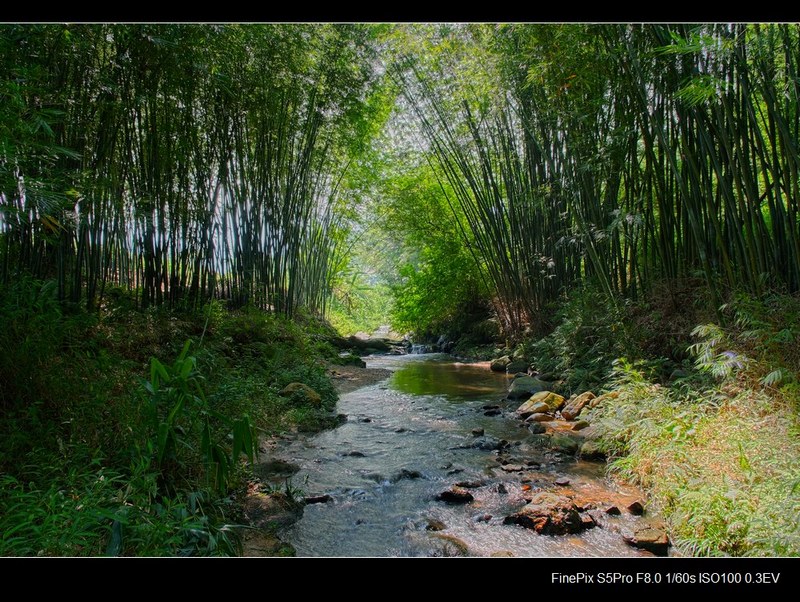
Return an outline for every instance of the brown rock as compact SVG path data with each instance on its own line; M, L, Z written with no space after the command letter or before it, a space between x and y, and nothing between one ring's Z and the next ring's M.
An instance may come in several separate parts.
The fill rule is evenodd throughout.
M623 538L625 542L634 547L647 550L659 556L666 556L670 545L669 539L664 529L659 525L655 523L644 523L635 527L632 533L628 532L623 534Z
M545 390L536 393L531 396L528 401L519 408L517 412L524 411L527 405L531 409L531 413L535 413L538 411L533 409L538 404L543 403L547 405L548 409L543 411L555 412L563 406L566 400L562 396L550 391Z
M543 401L539 401L532 403L529 401L520 406L517 410L517 415L521 418L526 418L533 414L542 413L550 412L550 406Z
M570 427L572 431L578 431L586 428L590 425L588 421L584 420L580 420L573 423Z
M530 415L525 419L525 423L536 422L546 422L554 420L554 417L548 414L544 413L534 413Z
M570 533L577 533L587 528L574 503L568 498L547 492L540 492L531 497L531 501L518 512L504 518L504 524L517 524L536 531L538 533L548 535L558 535Z
M588 391L580 395L569 401L561 412L563 417L567 420L572 420L579 415L583 408L592 400L596 397L592 392Z
M485 482L480 480L476 480L474 481L461 481L456 483L456 487L462 487L460 488L470 489L479 488L485 485Z
M446 528L445 524L441 521L437 519L432 518L428 519L428 523L425 530L432 531L441 531Z
M451 504L464 504L473 501L474 497L470 492L463 488L456 486L452 486L451 488L440 493L437 497L438 500Z
M634 500L626 506L628 510L631 514L638 515L640 516L644 514L644 507L642 503L638 500Z
M611 505L605 509L605 513L609 515L616 516L621 515L621 511L618 506L614 505Z

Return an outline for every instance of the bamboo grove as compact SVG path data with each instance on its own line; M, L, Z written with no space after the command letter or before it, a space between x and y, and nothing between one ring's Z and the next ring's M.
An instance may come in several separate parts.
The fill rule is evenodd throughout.
M427 35L427 53L407 53L392 73L426 133L440 175L455 191L450 201L472 251L496 291L496 305L508 331L543 327L543 309L579 282L593 279L612 297L636 297L657 282L675 283L688 278L704 280L717 306L730 290L743 289L759 296L769 290L800 290L800 223L798 219L798 172L800 29L798 25L717 25L476 25L441 28Z
M248 26L136 25L6 26L0 27L0 277L5 283L24 274L57 280L59 298L96 307L113 290L130 290L139 306L192 304L217 296L291 315L299 304L323 312L342 228L335 211L338 184L349 161L365 141L369 91L374 79L370 28L354 25L258 25Z

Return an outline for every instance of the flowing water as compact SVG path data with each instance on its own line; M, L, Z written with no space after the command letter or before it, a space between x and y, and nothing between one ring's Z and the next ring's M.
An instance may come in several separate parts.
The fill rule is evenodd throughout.
M500 555L531 556L614 556L647 555L624 544L619 531L638 519L630 515L603 519L602 528L590 529L579 535L545 536L519 526L503 524L503 518L525 505L525 489L571 493L583 500L595 501L599 508L617 495L637 492L620 488L603 479L603 465L575 460L536 446L536 438L506 411L500 416L486 416L483 406L494 404L509 412L518 404L501 401L508 386L507 376L490 372L485 364L462 364L445 355L410 355L367 358L368 366L392 369L393 375L386 382L342 395L337 411L347 414L347 422L335 429L312 436L283 441L275 451L280 458L301 466L290 483L311 495L330 494L331 502L306 505L303 517L280 534L283 540L293 544L299 556L427 556L461 554L477 556ZM457 482L468 481L475 501L465 505L449 505L435 499L437 494ZM526 466L523 471L511 473L503 471L499 459ZM485 448L498 440L506 440L509 446L500 452ZM561 488L553 483L559 476L570 479L569 485ZM485 436L475 436L472 429L485 429Z

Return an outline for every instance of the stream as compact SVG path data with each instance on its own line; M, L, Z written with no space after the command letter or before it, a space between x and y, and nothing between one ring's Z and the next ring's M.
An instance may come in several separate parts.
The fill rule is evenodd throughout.
M537 446L536 439L512 413L519 403L503 401L509 381L507 375L490 372L486 364L461 363L448 355L373 356L366 358L368 367L392 370L392 376L384 382L342 395L337 408L348 420L337 428L314 435L280 440L274 455L301 468L289 482L307 495L330 495L330 502L306 505L302 518L279 533L281 539L293 545L298 556L638 556L651 554L625 545L620 532L640 519L623 511L621 516L608 517L600 509L622 496L640 496L639 492L604 479L604 464L577 460ZM597 508L598 526L576 535L542 535L520 526L503 524L503 518L527 504L523 496L540 490L565 493ZM437 495L457 482L466 483L475 500L467 504L450 505L436 499ZM505 472L499 460L524 466L522 471ZM487 417L484 405L499 405L504 413ZM509 442L500 452L490 446L499 439ZM555 485L557 478L569 479L568 485ZM484 436L472 432L483 428Z

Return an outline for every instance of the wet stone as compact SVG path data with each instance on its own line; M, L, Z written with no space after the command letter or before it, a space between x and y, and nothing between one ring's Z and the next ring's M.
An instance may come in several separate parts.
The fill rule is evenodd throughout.
M333 498L327 494L322 495L305 497L304 501L306 505L315 504L326 503L332 501Z
M634 527L633 532L627 532L622 535L625 542L634 547L649 551L658 556L666 556L670 545L670 542L665 530L659 525L649 523L645 523Z
M438 500L450 504L464 504L473 501L474 497L470 492L463 488L456 486L452 486L452 487L440 493L437 497Z
M536 435L545 433L547 429L544 425L539 422L531 422L528 427L528 431L532 434Z
M456 487L459 487L468 489L472 489L479 488L485 485L485 482L480 480L466 480L464 481L460 481L456 483Z

